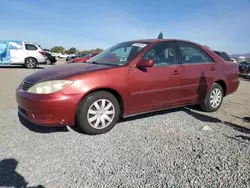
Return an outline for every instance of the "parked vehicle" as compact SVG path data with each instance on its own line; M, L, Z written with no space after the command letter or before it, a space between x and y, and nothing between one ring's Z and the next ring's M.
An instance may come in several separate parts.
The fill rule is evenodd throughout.
M98 52L92 52L94 53L90 53L82 57L79 57L69 60L68 63L80 63L85 62L91 58L92 58L98 54L100 53Z
M80 58L85 56L88 54L86 53L80 53L82 54L78 54L73 56L68 56L66 59L66 61L73 60L71 59L79 58L80 56Z
M46 60L46 64L51 65L51 64L55 64L57 62L56 57L51 54L52 53L46 52L45 51Z
M43 51L51 54L52 56L52 54L51 50L47 49L43 49Z
M68 61L76 57L77 56L67 56L66 59L66 61Z
M247 78L250 76L250 62L244 61L238 64L239 72L239 76Z
M131 116L139 114L171 108L198 104L205 112L213 112L219 109L223 101L224 97L236 91L239 85L238 68L235 63L225 61L210 50L197 43L181 40L163 40L155 39L153 40L142 40L123 42L113 46L90 59L85 63L67 64L55 66L47 69L40 70L26 77L16 90L16 97L19 113L33 123L45 126L56 126L75 125L88 134L101 134L110 131L115 125L120 118Z
M237 63L236 59L232 58L231 57L231 61L234 61L232 62Z
M237 63L235 59L230 58L230 57L226 52L222 51L213 50L214 54L215 53L226 61L231 61L235 63Z
M29 43L23 41L7 40L1 40L0 43L0 65L23 65L27 68L32 69L36 68L40 63L44 63L45 61L45 53L38 45Z

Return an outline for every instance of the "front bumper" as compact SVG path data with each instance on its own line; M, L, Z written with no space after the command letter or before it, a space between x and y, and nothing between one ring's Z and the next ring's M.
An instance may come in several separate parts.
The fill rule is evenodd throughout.
M27 119L31 122L38 125L47 126L59 126L74 125L75 115L78 104L81 99L82 95L80 94L69 94L71 95L60 93L62 92L58 92L51 94L45 94L41 95L37 94L31 94L24 91L19 87L16 91L16 99L18 106L18 111L20 115Z

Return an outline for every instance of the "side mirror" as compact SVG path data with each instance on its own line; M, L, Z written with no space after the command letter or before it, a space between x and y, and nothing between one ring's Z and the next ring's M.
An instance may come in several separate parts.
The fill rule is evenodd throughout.
M137 68L148 67L153 67L154 65L154 60L150 59L143 59L139 61L136 65Z

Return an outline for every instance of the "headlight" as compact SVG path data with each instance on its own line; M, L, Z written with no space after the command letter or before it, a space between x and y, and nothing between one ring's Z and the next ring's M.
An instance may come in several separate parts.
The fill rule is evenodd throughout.
M29 93L42 94L48 94L56 92L63 89L67 87L73 83L73 81L67 80L54 80L52 81L47 81L39 83L34 85L30 88L28 90Z

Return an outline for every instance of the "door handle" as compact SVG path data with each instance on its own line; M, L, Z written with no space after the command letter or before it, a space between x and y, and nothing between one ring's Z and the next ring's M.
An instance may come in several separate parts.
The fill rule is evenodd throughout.
M179 71L175 70L173 73L173 75L179 75L181 73Z
M211 71L215 71L216 69L213 67L210 68Z

